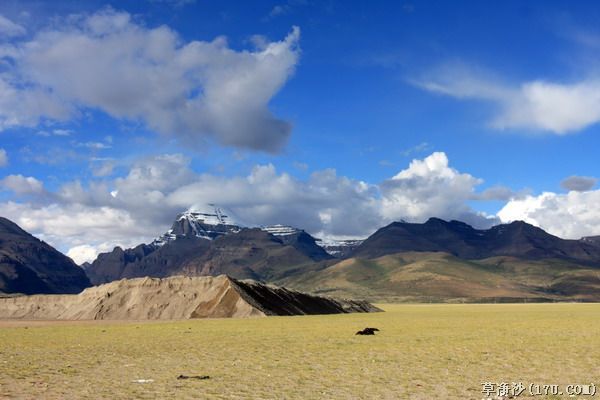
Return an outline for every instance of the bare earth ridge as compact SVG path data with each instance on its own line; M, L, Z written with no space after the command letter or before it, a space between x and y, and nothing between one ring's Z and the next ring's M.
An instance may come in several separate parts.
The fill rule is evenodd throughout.
M332 314L339 313L382 311L366 302L335 299L310 295L295 291L251 281L239 281L224 275L214 277L182 277L125 279L89 288L77 295L40 295L0 298L0 319L88 320L158 320L204 318L256 317L274 315Z

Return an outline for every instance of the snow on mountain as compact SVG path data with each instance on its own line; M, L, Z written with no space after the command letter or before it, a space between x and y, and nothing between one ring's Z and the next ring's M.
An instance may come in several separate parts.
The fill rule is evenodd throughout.
M365 240L340 240L328 238L329 239L317 239L317 244L323 248L327 253L337 258L341 258L348 255Z
M164 234L154 240L152 244L157 246L161 246L182 236L193 236L210 240L226 234L239 232L243 227L232 222L230 218L222 209L211 204L212 210L204 210L202 211L190 210L178 215L171 228Z
M316 238L315 240L317 245L324 249L328 254L337 258L345 257L363 242L365 240L349 239L335 239L331 238L325 239L320 239ZM282 237L286 237L304 232L303 230L290 226L279 224L276 225L264 226L261 229L270 233L275 236Z
M178 215L171 228L165 233L154 240L151 245L159 247L180 237L187 236L192 236L212 240L220 236L226 235L230 233L236 233L246 226L236 222L229 216L232 214L213 204L209 204L202 210L195 209L187 211ZM332 256L337 257L341 257L347 255L355 248L362 243L362 240L342 240L328 239L326 240L316 239L316 243ZM305 231L291 226L279 224L274 225L260 226L259 228L275 236L283 238L289 238L294 235L299 235Z
M278 224L274 225L266 226L261 227L262 230L267 232L275 236L287 236L302 232L302 230L289 226Z

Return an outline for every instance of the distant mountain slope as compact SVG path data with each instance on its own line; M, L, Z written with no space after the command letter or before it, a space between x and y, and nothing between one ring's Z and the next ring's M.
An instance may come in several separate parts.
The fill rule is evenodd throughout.
M47 244L34 237L6 218L0 217L0 292L29 294L42 293L77 293L90 286L90 282L86 276L85 272L70 259Z
M161 277L176 275L182 265L191 255L205 251L210 242L208 240L192 237L183 237L176 241L172 241L162 246L141 244L131 249L123 249L117 247L110 252L99 254L96 260L86 266L86 273L94 285L101 284L124 278L133 278L146 276Z
M423 224L396 222L378 230L353 251L351 256L361 258L375 258L390 254L409 251L436 252L446 252L464 259L480 259L498 256L511 256L529 259L557 258L600 265L600 245L593 241L575 240L565 240L549 234L539 228L521 221L495 226L487 230L479 230L459 221L445 221L434 217Z
M237 233L221 237L211 242L207 251L190 258L188 262L183 266L182 271L185 275L217 275L223 273L236 277L256 279L268 281L285 273L288 269L303 265L309 266L316 262L332 258L314 243L314 239L304 233L295 238L288 238L287 243L282 237L278 237L255 227L254 229L244 229Z
M274 225L272 226L261 227L260 230L264 231L280 239L283 244L292 246L315 261L319 261L334 258L320 245L320 241L310 235L303 230L283 225Z
M530 260L504 256L475 260L464 260L448 253L434 252L405 252L369 259L349 258L323 269L285 278L276 283L282 285L319 294L366 299L373 301L388 302L466 302L581 301L600 301L600 269L583 266L559 259Z
M100 254L95 261L86 267L86 272L93 284L100 284L124 278L132 278L145 276L164 277L175 275L200 276L225 274L241 279L269 280L276 276L284 274L290 269L304 265L309 265L333 258L315 243L315 239L303 231L299 231L283 236L276 236L262 229L256 228L240 228L233 232L217 236L212 240L196 236L195 231L190 230L158 245L140 245L132 249L115 248L112 252Z
M178 216L169 232L153 243L125 250L118 248L109 253L101 254L86 270L93 283L98 284L120 279L148 276L165 277L174 275L203 276L226 274L239 279L251 279L274 283L309 292L334 294L380 301L546 301L563 300L600 301L600 243L595 237L578 240L563 240L523 221L500 225L486 230L476 229L464 223L433 218L422 224L397 222L380 229L364 241L348 241L335 248L340 243L333 241L322 243L302 230L282 225L257 228L246 228L229 223L224 213L185 213ZM333 258L323 247L339 252L345 259Z
M599 245L600 247L600 236L590 236L586 237L582 237L581 241L586 243L590 243L594 245Z

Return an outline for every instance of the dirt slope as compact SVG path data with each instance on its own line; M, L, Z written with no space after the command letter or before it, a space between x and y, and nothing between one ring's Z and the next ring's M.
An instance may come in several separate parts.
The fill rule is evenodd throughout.
M117 320L174 319L239 317L254 317L272 315L324 314L354 312L370 312L379 310L368 303L332 299L307 295L302 293L253 282L235 280L224 275L214 277L185 277L124 279L99 286L89 288L77 295L41 295L0 298L0 319L23 319L80 320L107 319Z

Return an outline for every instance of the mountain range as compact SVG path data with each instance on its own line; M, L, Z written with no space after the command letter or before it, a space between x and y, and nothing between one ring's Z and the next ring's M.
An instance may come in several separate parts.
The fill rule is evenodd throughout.
M600 265L600 242L585 238L581 240L566 240L552 235L537 227L522 221L516 221L509 224L498 225L486 230L478 230L465 223L458 221L446 221L436 218L431 218L423 224L395 222L377 231L361 244L351 255L352 257L371 258L407 251L432 252L445 252L463 259L482 259L497 256L512 256L527 259L540 259L555 258Z
M454 302L574 301L600 301L600 242L586 238L579 240L565 240L549 234L541 229L521 221L495 226L487 230L478 230L462 222L432 218L422 224L395 222L379 230L369 237L346 258L323 269L288 278L279 283L295 288L341 296L345 295L389 302L429 302L450 301Z
M149 244L142 244L132 249L123 249L116 247L112 252L100 254L94 262L84 268L92 283L96 285L124 278L133 278L146 276L157 277L165 277L175 275L200 276L226 274L239 279L251 279L263 281L274 281L297 269L302 270L313 268L321 262L334 258L319 246L314 238L302 230L280 225L260 228L247 228L229 224L222 213L209 214L188 212L178 216L169 231Z
M160 278L176 275L199 276L228 275L236 279L250 279L272 283L314 293L367 299L373 301L572 301L600 301L600 241L597 236L567 241L552 235L539 228L521 221L498 225L486 230L476 229L465 223L432 218L424 223L394 222L380 229L364 240L342 241L321 240L300 229L281 225L262 227L245 227L231 222L223 211L216 208L214 212L188 212L180 214L167 232L148 244L142 244L130 249L115 248L112 252L100 254L94 262L83 266L92 284L97 285L121 279L148 276Z

